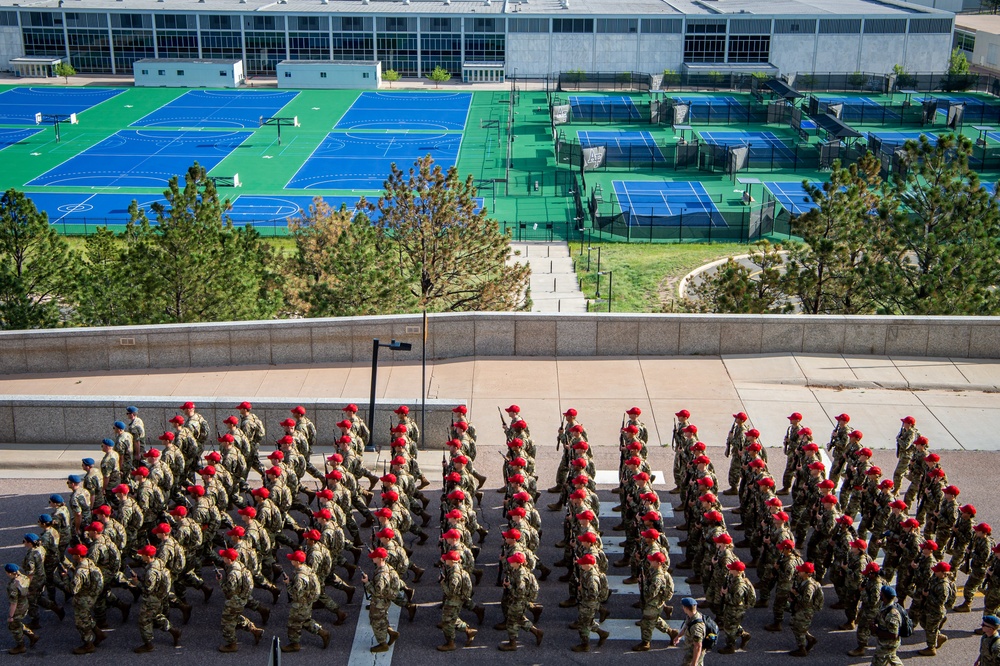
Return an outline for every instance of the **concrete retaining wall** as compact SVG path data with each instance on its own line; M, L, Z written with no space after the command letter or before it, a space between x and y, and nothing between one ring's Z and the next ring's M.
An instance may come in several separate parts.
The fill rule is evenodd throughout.
M535 313L468 313L430 315L427 348L428 357L438 359L477 356L620 356L729 355L772 353L816 353L975 358L1000 358L1000 317L926 317L737 315L557 314ZM383 359L420 360L421 318L418 314L391 316L127 327L83 328L0 332L0 374L291 364L371 362L372 338L393 339L414 343L411 352L380 351Z
M137 406L145 425L149 444L160 445L156 438L169 428L168 419L178 413L177 407L181 401L176 398L133 398L126 401L120 396L8 396L0 399L0 442L15 444L92 444L96 453L100 453L100 443L103 438L112 436L112 425L117 420L125 420L125 408L130 405ZM305 406L308 416L317 426L321 446L333 445L339 432L335 424L342 419L341 407L352 401L360 407L359 415L366 420L368 408L367 398L355 400L312 400L304 402L291 398L286 400L270 399L253 401L254 411L264 422L268 441L261 447L262 451L271 449L270 444L285 433L278 423L290 416L289 410L296 405ZM376 400L375 443L387 446L389 439L389 429L397 420L392 411L400 404L409 404L413 418L420 424L419 399L392 401ZM199 413L210 423L213 438L217 436L224 418L231 414L239 416L234 408L243 398L210 399L193 397ZM445 433L453 417L451 410L458 403L439 400L427 400L426 432ZM424 449L442 449L444 442L440 437L426 442Z

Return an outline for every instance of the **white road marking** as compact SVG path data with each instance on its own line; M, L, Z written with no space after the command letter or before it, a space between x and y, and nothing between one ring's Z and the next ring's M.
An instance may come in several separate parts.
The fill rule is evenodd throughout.
M387 666L391 664L394 645L390 646L387 652L372 654L369 649L375 645L374 635L370 625L368 610L362 609L357 624L349 658L348 666ZM389 626L398 631L399 620L401 608L393 603L389 608L388 615Z

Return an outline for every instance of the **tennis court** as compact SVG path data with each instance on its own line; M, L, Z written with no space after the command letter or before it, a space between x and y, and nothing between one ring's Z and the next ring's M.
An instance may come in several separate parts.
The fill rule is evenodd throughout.
M676 104L685 104L690 107L689 116L689 122L705 121L715 116L730 114L734 111L740 114L745 114L749 112L749 107L744 100L731 96L715 95L704 95L702 96L672 96L671 100Z
M347 130L355 129L384 130L422 130L459 131L465 129L472 98L471 93L449 93L363 92L336 124L334 129Z
M7 148L35 135L41 132L41 129L0 129L0 150Z
M779 204L793 215L801 215L817 207L803 186L802 181L772 182L763 182L765 187ZM809 184L819 187L821 183L817 181Z
M642 116L631 98L626 96L574 96L569 97L572 115L584 118L592 118L597 117L612 120L619 120L640 119Z
M613 187L626 224L630 226L682 226L724 227L728 226L720 211L702 184L696 181L657 182L653 181L616 181Z
M296 97L297 92L233 90L195 90L187 92L144 117L132 123L130 127L217 128L255 128L259 126L259 118L273 116Z
M733 147L746 146L750 148L749 155L753 158L768 158L775 156L795 160L795 154L785 143L785 139L776 135L772 132L758 131L735 130L733 131L720 131L716 132L706 131L699 132L700 138L706 143L712 145L721 145Z
M938 138L936 134L932 132L912 131L885 131L881 132L869 132L869 144L873 139L878 142L884 147L902 147L908 140L919 141L921 136L927 136L932 142L936 142Z
M827 108L831 105L841 104L843 106L840 118L846 122L860 122L867 118L877 118L883 121L889 119L899 119L899 114L886 110L884 105L868 97L855 97L818 94L816 98Z
M415 160L428 155L445 171L456 163L463 135L456 133L433 134L421 133L410 134L398 132L370 133L331 132L327 136L286 185L287 189L344 189L374 191L381 190L394 162L403 172L410 168Z
M35 117L36 113L59 115L79 114L103 102L124 92L124 89L86 88L82 89L66 88L51 89L45 88L14 88L0 93L0 124L15 125L36 125Z
M211 132L200 131L178 132L151 130L122 130L42 174L29 182L27 186L149 187L163 187L176 175L185 173L195 160L209 172L253 134L247 131Z
M663 156L652 135L648 132L642 131L578 131L577 134L581 147L586 148L604 145L607 149L607 159L613 159L629 158L636 159L641 156L656 161L665 161Z

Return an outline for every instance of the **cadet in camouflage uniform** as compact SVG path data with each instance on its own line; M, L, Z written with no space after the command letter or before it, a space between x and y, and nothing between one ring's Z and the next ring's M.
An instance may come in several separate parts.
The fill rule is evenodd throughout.
M103 494L106 499L104 503L108 503L113 500L112 489L122 482L121 467L121 462L117 453L114 449L114 441L109 438L105 438L102 442L101 446L103 454L100 464L100 469L103 479Z
M954 608L954 612L969 612L976 593L986 577L986 570L992 558L991 553L994 545L991 526L984 522L976 525L973 529L973 537L967 548L960 569L969 574L964 586L963 592L964 600L962 604Z
M441 555L442 572L440 578L440 583L443 593L442 616L442 628L446 643L437 646L437 650L444 652L456 650L454 639L456 631L463 631L466 635L466 646L471 645L478 631L470 627L460 618L460 611L472 599L473 589L471 578L461 565L461 554L455 550L450 550Z
M135 499L130 496L130 487L124 484L120 484L112 490L117 500L116 519L123 525L126 536L126 546L122 553L126 556L133 557L139 545L139 534L145 521L144 514Z
M893 480L897 495L901 490L901 483L904 475L908 470L910 461L914 452L914 447L913 442L919 435L915 425L915 418L911 416L906 416L901 419L901 428L896 438L896 450L897 464L893 474Z
M848 458L849 435L852 429L849 425L850 416L845 413L836 416L836 424L831 434L827 449L831 456L832 460L830 479L837 483L844 471Z
M203 449L208 440L210 432L210 427L204 417L196 412L196 405L192 402L188 401L181 405L178 409L185 417L187 426L192 433L199 445Z
M599 637L598 647L602 647L610 635L594 620L605 598L603 594L607 589L607 577L597 566L597 558L592 554L586 554L575 560L578 567L578 584L576 596L578 603L577 626L581 642L571 648L574 652L590 652L590 633L597 633ZM651 576L657 576L659 567L662 562L657 558L656 563L652 569ZM645 612L643 620L645 623Z
M682 630L676 634L672 642L674 646L678 645L683 638L684 644L684 653L683 666L703 666L705 653L702 642L706 637L708 631L703 616L698 610L697 601L690 597L685 597L680 601L686 617Z
M797 578L793 585L790 596L792 616L790 626L797 643L797 649L789 652L791 656L805 657L818 640L809 631L815 613L823 609L824 602L823 591L819 582L814 579L815 568L812 562L804 562L795 568Z
M1000 630L1000 618L994 615L988 615L983 617L981 628L983 632L980 645L979 656L975 662L975 666L1000 666L1000 636L997 635Z
M69 475L67 479L67 486L72 492L68 506L70 517L70 527L74 538L78 538L82 533L83 527L91 522L91 513L92 503L90 494L84 486L82 477L78 475Z
M789 425L783 440L783 449L786 459L785 468L782 475L782 487L777 492L778 495L785 495L789 494L795 472L797 462L799 443L799 432L801 429L802 414L795 412L788 417Z
M286 554L286 558L290 561L294 570L293 577L284 576L288 596L291 603L287 629L289 643L281 648L283 652L297 652L301 649L300 642L302 630L320 636L325 650L329 645L330 635L326 629L312 618L313 604L318 600L321 590L321 584L314 571L306 563L306 554L302 551L297 550L292 553Z
M244 452L248 465L263 476L264 469L259 459L259 449L266 436L266 431L264 425L256 415L251 413L252 407L251 403L244 401L235 407L240 413L239 427L245 436L249 446L248 451Z
M29 627L33 629L40 628L39 607L52 611L58 615L61 621L65 616L65 611L54 602L54 591L49 598L43 594L46 584L49 579L46 561L49 557L40 537L34 533L26 533L23 542L27 549L20 568L20 573L28 579L29 583L27 590L28 600L28 616L30 620Z
M535 636L536 645L540 645L544 634L526 618L525 613L532 605L537 597L538 589L537 581L531 570L524 566L527 560L524 552L516 552L506 559L509 565L507 578L503 583L504 588L508 591L508 603L505 620L508 637L508 641L500 644L497 648L502 651L513 651L517 649L519 632L523 629L528 631Z
M103 577L100 570L94 562L87 558L88 548L81 543L70 548L68 552L72 559L71 587L75 625L84 644L73 649L73 653L79 655L93 653L96 648L96 644L104 639L104 634L95 625L94 609L104 585Z
M643 576L641 589L642 617L640 621L641 642L633 647L632 651L643 652L650 650L653 630L655 628L671 636L671 640L675 640L678 634L675 630L669 628L662 616L664 608L668 608L674 592L674 583L665 566L667 558L663 552L655 551L647 555L645 559L649 563L648 568Z
M346 619L346 614L340 607L325 591L325 585L333 567L333 561L329 550L323 542L323 537L319 530L313 529L305 531L303 536L307 557L306 563L316 577L320 587L320 591L314 603L313 608L318 609L324 608L335 614L338 619L332 624L339 627Z
M15 647L8 650L8 654L15 655L26 653L24 637L28 636L32 648L40 637L24 624L24 619L28 613L28 601L30 581L27 575L21 572L19 566L13 563L7 563L4 568L9 578L7 589L7 596L9 603L7 626L15 643Z
M138 416L138 408L134 406L130 406L126 408L127 425L127 430L133 442L133 453L130 458L137 459L141 456L147 446L146 433L143 420ZM122 467L121 470L124 477L131 471L132 465L132 460L126 465L125 459L121 458Z
M748 417L743 411L733 415L734 421L727 436L726 443L725 456L730 459L728 475L729 488L722 493L728 496L737 495L740 481L742 460L746 434Z
M904 666L897 654L900 643L899 633L902 622L902 617L896 606L896 591L891 585L884 585L881 589L881 607L873 622L872 627L878 641L875 654L871 663L875 666Z
M927 588L923 591L922 618L921 623L925 629L927 647L917 653L923 656L936 656L937 650L949 639L946 635L939 633L946 614L954 604L957 591L951 576L951 566L945 562L938 562L931 568L933 575Z
M876 562L869 562L862 572L862 578L859 590L860 596L860 607L856 621L857 627L856 635L857 641L857 647L846 654L850 656L857 657L865 655L871 634L873 623L881 607L880 596L884 580L881 574L881 566Z
M127 478L138 462L141 454L139 450L139 446L133 436L124 422L120 421L115 421L113 425L113 432L114 448L119 457L121 464L121 469L123 478Z
M1000 545L994 545L992 549L993 556L990 561L982 588L985 596L984 601L984 615L995 615L1000 605Z
M740 648L744 650L752 635L743 628L742 623L748 609L754 606L756 599L756 592L753 585L744 574L746 567L744 563L738 560L727 565L728 579L722 591L722 609L720 625L720 629L725 636L725 646L719 650L719 654L733 654L736 650L736 640L740 639Z
M143 643L132 651L137 654L154 651L153 636L154 627L169 633L173 639L174 648L180 645L181 631L172 627L166 614L168 607L172 581L170 572L162 559L157 559L157 548L151 545L146 545L138 550L138 556L147 567L142 583L134 573L131 581L142 589L142 598L138 621L140 636Z
M377 644L369 649L371 653L379 653L388 651L389 645L395 642L399 634L389 626L387 614L390 606L394 601L401 588L401 582L393 569L386 564L388 554L384 548L379 547L371 551L368 556L377 567L372 580L363 572L362 577L366 596L370 599L369 618L370 624Z
M259 643L264 631L256 626L243 614L252 593L254 584L252 574L239 560L239 555L235 549L223 549L217 552L224 563L224 570L216 574L225 599L225 603L221 617L223 644L217 649L224 653L236 652L238 648L236 633L237 629L247 631L253 635L255 645Z

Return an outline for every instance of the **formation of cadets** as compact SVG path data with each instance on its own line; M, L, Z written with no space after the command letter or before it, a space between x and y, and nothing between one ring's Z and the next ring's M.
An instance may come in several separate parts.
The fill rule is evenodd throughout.
M631 650L649 651L657 630L683 649L685 666L701 665L708 649L725 655L746 649L753 636L742 625L750 609L770 609L769 633L790 630L789 655L805 658L814 647L813 617L826 604L845 613L838 630L857 632L853 657L865 656L875 639L874 664L899 664L899 643L920 625L926 645L918 654L934 657L948 639L941 631L949 612L970 613L977 591L985 592L979 666L1000 665L1000 547L945 471L912 417L903 417L896 441L897 465L890 476L872 463L873 454L844 413L822 448L797 412L790 415L780 454L780 479L769 471L768 451L746 413L736 413L724 447L729 466L721 480L688 410L677 411L672 437L675 506L662 506L648 458L649 433L635 406L622 418L615 525L602 530L593 451L575 409L566 410L555 441L560 460L548 510L563 513L558 580L568 588L561 608L576 608L577 653L605 645L611 568L629 572L622 584L639 586L640 640ZM7 564L11 654L23 654L40 639L40 608L64 618L69 603L81 642L73 654L92 654L105 639L112 607L125 623L138 602L139 654L155 650L154 629L166 633L177 647L192 613L188 590L199 591L206 603L218 587L224 597L221 653L238 651L237 630L259 642L272 610L253 595L259 589L276 605L283 589L289 601L286 652L299 651L303 631L315 635L326 649L332 636L313 614L325 610L336 627L348 618L330 590L352 602L363 547L374 569L361 575L377 652L386 652L398 636L387 616L393 603L415 618L414 587L426 572L411 562L404 534L426 544L430 499L421 491L431 484L417 462L420 433L406 406L398 407L382 476L364 466L362 456L372 434L352 404L343 408L336 448L320 470L311 463L318 433L302 407L294 407L271 451L264 426L247 401L236 406L217 437L189 401L159 437L160 448L149 446L142 420L133 406L102 443L103 457L82 459L82 473L68 477L68 498L53 494L35 532L24 535L24 560ZM443 462L439 527L442 651L472 644L478 632L461 615L483 622L486 608L473 599L483 576L480 547L489 532L481 506L486 478L476 470L476 432L461 405L454 410ZM496 585L501 589L503 651L516 651L524 634L541 644L539 584L553 573L537 556L542 537L535 443L517 404L499 414L507 446L503 454L503 521ZM683 570L703 594L681 598L680 626L667 624L673 612L674 575ZM679 532L684 560L671 564L667 530ZM622 557L610 562L603 544L623 532ZM959 605L955 580L959 571L967 576ZM722 496L738 497L738 507L724 509ZM827 469L820 451L825 448L833 464ZM249 485L251 470L260 477L261 485ZM749 549L744 562L736 549Z

